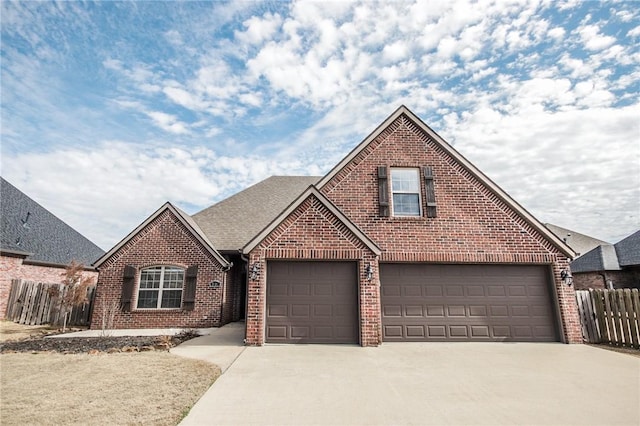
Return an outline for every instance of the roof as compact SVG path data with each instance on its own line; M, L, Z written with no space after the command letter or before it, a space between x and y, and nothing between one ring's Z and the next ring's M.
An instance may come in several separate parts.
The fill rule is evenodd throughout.
M216 204L193 215L193 219L210 239L218 250L227 252L231 251L236 252L244 246L266 227L302 193L311 185L316 184L321 177L315 176L272 176Z
M376 255L381 255L381 249L370 239L334 205L322 194L318 190L315 186L311 185L301 194L268 225L257 235L243 247L242 252L247 255L284 220L302 204L307 199L312 195L335 216L361 241Z
M596 247L583 255L572 261L570 266L572 273L603 271L620 270L615 248L612 244L605 243Z
M178 218L181 222L219 262L224 267L230 266L230 263L216 250L211 242L206 235L194 220L184 212L171 204L170 202L167 202L157 210L116 245L108 252L95 262L94 266L98 267L101 265L150 223L166 210L169 210L174 216Z
M458 152L403 104L369 135L326 175L317 183L319 190L346 166L380 134L397 119L403 115L412 121L442 149L488 188L491 192L519 214L521 218L536 230L553 245L570 258L576 257L574 250L547 228L496 184L492 181L470 162Z
M0 250L27 257L24 260L55 265L68 265L72 260L85 265L90 265L103 254L103 250L4 179L0 177L0 220L1 224L0 243Z
M606 245L611 243L591 237L553 224L546 223L545 226L559 238L561 239L575 251L577 256L583 255L595 248L601 245Z
M620 266L636 266L640 265L640 229L634 233L615 244L615 248Z

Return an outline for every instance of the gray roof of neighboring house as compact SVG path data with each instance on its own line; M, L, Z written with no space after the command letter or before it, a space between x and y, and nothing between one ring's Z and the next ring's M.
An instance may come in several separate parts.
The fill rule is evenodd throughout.
M636 266L640 265L640 230L639 230L615 244L615 248L620 266Z
M603 271L620 270L620 267L616 253L615 247L611 244L605 243L593 249L572 261L570 266L572 273L590 272L597 271Z
M0 177L0 219L1 223L0 246L1 250L28 255L25 260L63 265L67 265L73 260L89 266L104 253L104 251L4 179Z
M552 232L561 239L576 252L578 258L579 257L589 252L598 246L610 244L608 242L601 240L561 227L547 223L544 225Z
M317 176L272 176L212 206L191 216L212 242L216 249L222 251L238 251L267 226L281 213L303 192L310 186L318 182L322 178Z

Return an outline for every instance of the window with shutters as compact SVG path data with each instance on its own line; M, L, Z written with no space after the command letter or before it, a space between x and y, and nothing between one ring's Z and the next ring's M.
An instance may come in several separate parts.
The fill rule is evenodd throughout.
M395 216L421 216L421 209L420 178L419 169L409 168L391 168L391 182L392 204L392 214Z
M185 278L185 270L179 267L162 265L146 268L141 270L137 304L137 309L176 309L181 307L183 289Z

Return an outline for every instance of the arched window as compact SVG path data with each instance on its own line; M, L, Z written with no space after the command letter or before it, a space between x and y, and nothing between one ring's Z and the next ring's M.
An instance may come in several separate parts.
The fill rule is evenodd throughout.
M185 274L185 270L178 267L165 265L146 268L141 270L140 275L140 281L137 304L137 309L176 309L181 307L183 289Z

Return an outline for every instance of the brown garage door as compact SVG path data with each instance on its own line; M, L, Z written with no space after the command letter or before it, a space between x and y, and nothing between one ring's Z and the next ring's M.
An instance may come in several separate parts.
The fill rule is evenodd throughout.
M380 268L381 281L383 340L392 341L558 341L547 276L547 268L542 266L490 265L438 265L416 264L382 264Z
M267 261L267 302L266 325L266 342L275 343L358 343L357 265L353 262L321 262Z

